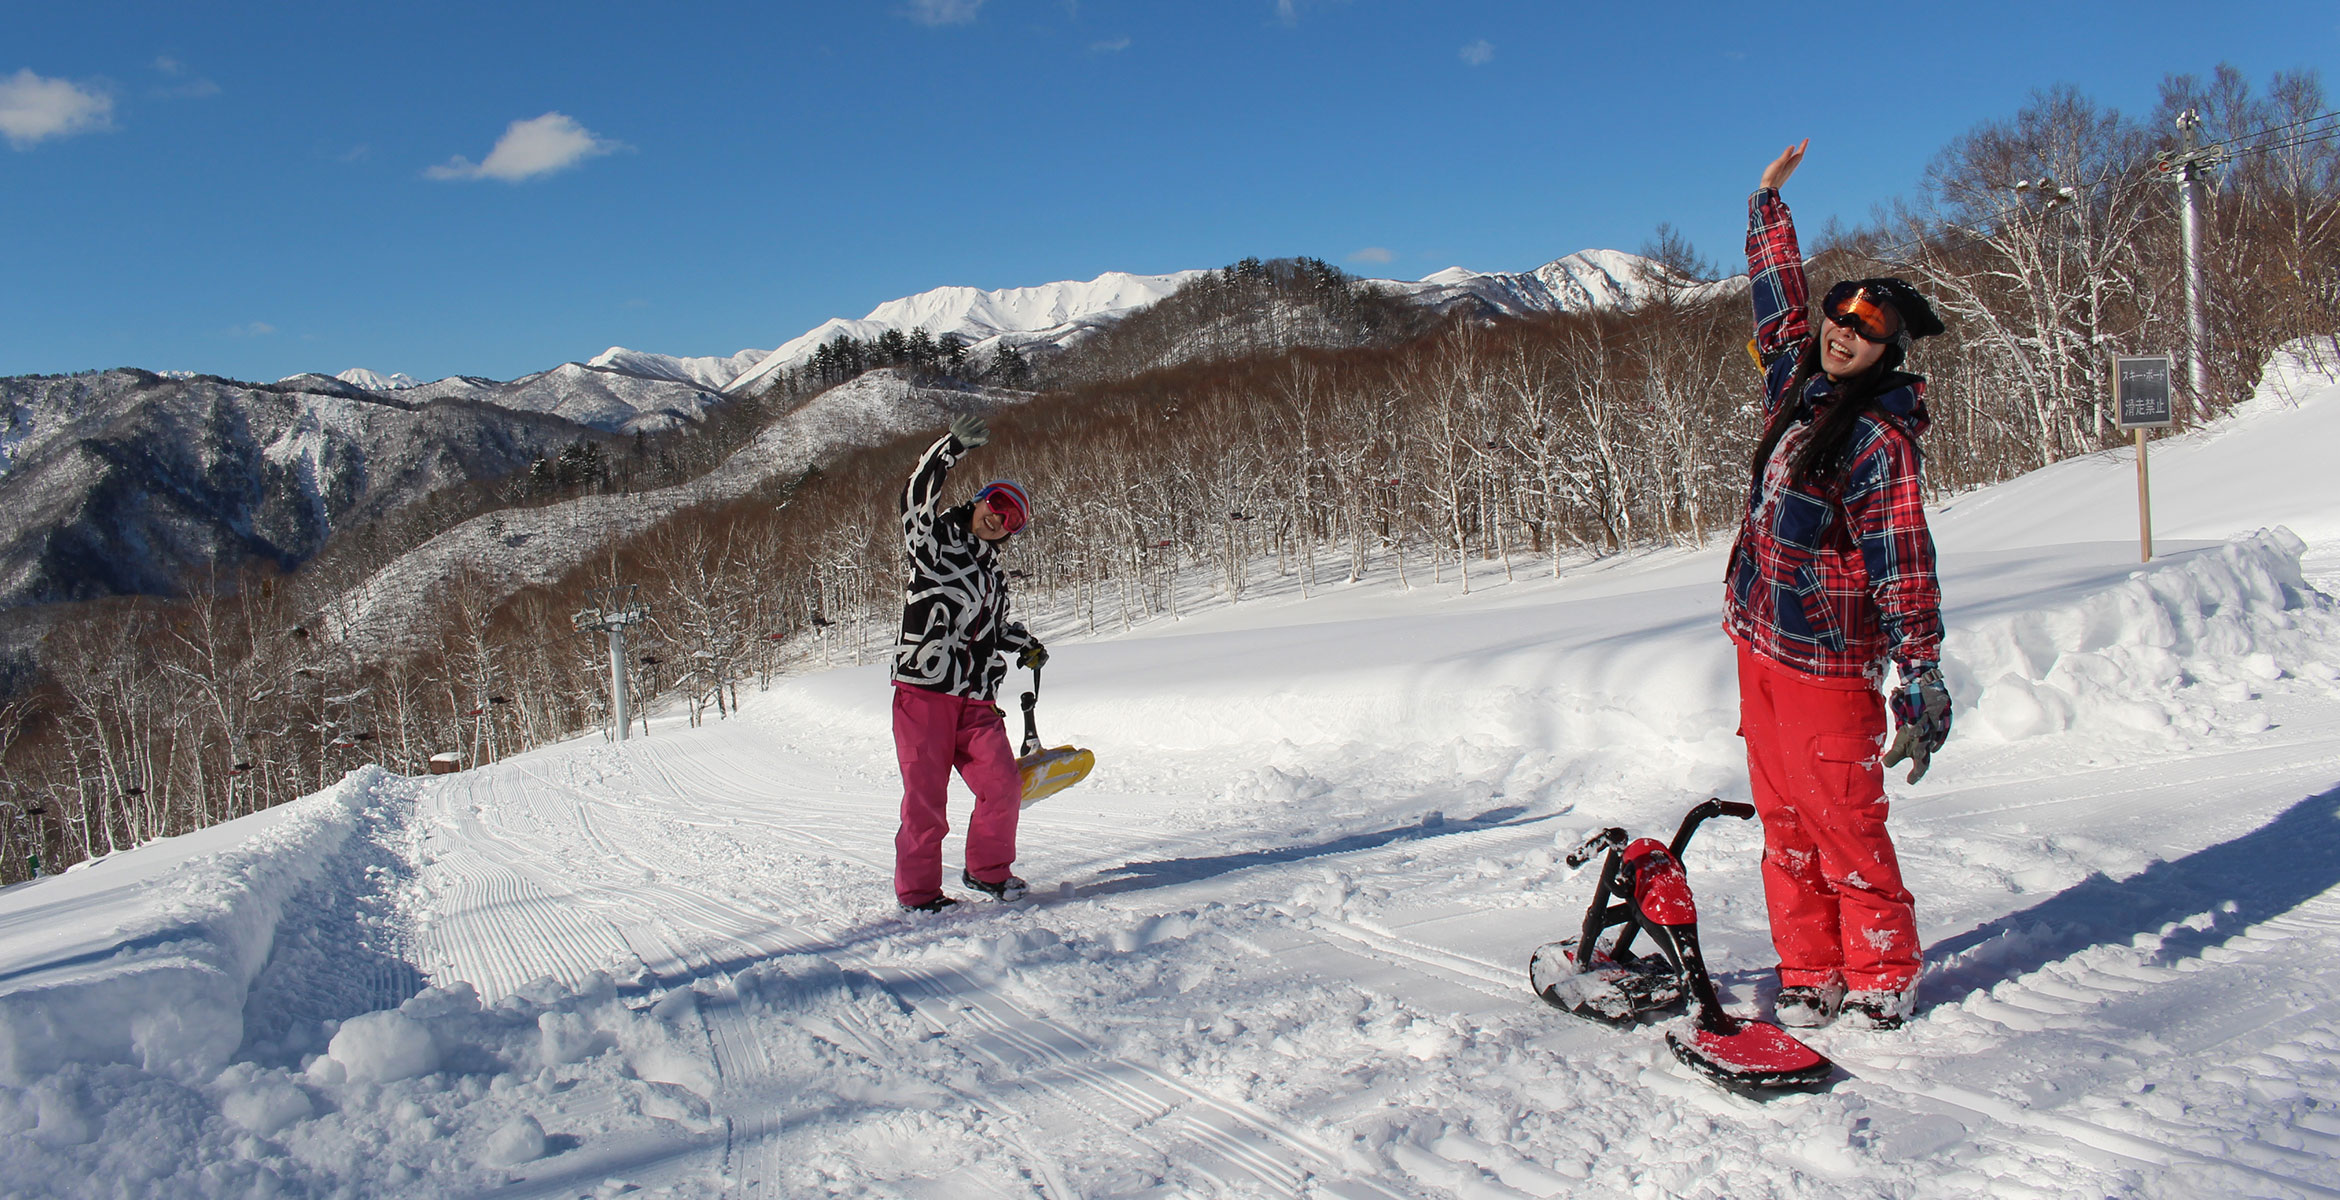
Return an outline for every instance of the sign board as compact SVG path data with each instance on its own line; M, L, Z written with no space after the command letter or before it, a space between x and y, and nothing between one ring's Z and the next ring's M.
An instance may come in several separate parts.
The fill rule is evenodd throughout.
M2165 427L2172 424L2171 393L2171 357L2161 356L2115 357L2115 367L2117 426L2124 430Z

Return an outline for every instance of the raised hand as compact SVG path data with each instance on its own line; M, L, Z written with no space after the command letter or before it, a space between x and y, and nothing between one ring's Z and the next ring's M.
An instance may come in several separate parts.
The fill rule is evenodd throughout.
M989 440L988 427L981 417L971 414L961 414L953 419L950 426L950 433L961 445L970 449L984 445Z
M1801 142L1788 147L1765 170L1762 176L1761 187L1778 191L1794 173L1803 159L1809 143L1809 137Z

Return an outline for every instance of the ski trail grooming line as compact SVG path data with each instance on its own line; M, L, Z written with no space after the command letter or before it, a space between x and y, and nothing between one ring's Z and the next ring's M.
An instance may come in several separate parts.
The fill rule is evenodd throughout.
M1027 1012L955 968L907 969L878 967L870 970L933 1023L946 1029L933 1010L945 1007L959 1015L978 1048L987 1056L1102 1125L1226 1187L1254 1186L1272 1195L1300 1195L1309 1183L1355 1200L1402 1200L1377 1183L1348 1178L1337 1157L1304 1133L1247 1104L1200 1092L1142 1065L1105 1056L1068 1027ZM1176 1124L1168 1145L1140 1132L1167 1122Z
M1973 1026L1996 1031L2003 1041L1984 1057L2034 1064L1998 1081L2001 1087L2074 1097L2067 1111L2051 1111L1953 1079L1959 1057L1974 1058L1972 1047L1914 1070L1854 1067L1856 1085L1924 1097L1995 1122L2009 1133L2051 1136L2161 1172L2181 1168L2245 1178L2221 1186L2252 1189L2272 1184L2304 1195L2340 1197L2340 1184L2300 1177L2300 1169L2332 1174L2336 1159L2267 1141L2251 1128L2231 1128L2202 1093L2204 1081L2270 1064L2252 1077L2278 1087L2314 1084L2298 1074L2300 1064L2313 1064L2332 1075L2331 1049L2340 1042L2340 924L2340 895L2328 890L2165 967L2154 962L2196 927L2185 921L2127 943L2100 943L1938 1010L1912 1026L1920 1042L1958 1040ZM2141 1046L2164 1052L2135 1095L2161 1094L2195 1121L2174 1123L2132 1098L2107 1096L2104 1087L2124 1080L2100 1065L2109 1058L2137 1057ZM2321 1115L2309 1110L2277 1133L2311 1145L2340 1148L2340 1140L2305 1124ZM2187 1146L2207 1137L2226 1153L2216 1154ZM2029 1138L2001 1138L2045 1150Z
M1519 997L1518 970L1503 968L1483 960L1417 943L1385 928L1357 919L1338 919L1317 913L1305 928L1332 935L1364 948L1370 955L1402 965L1417 966L1498 999L1513 1003Z

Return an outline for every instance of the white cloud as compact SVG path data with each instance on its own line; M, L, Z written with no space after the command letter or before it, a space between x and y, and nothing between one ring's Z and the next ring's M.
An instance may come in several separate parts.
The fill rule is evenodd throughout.
M229 329L229 335L235 337L258 337L272 335L279 331L276 327L268 323L260 321L254 321Z
M1089 44L1087 48L1089 52L1094 54L1115 53L1125 50L1133 44L1131 37L1123 36L1117 38L1093 42Z
M1462 47L1458 54L1461 60L1474 67L1483 65L1493 58L1495 47L1484 39L1479 39Z
M931 26L971 23L985 0L910 0L908 14L914 21Z
M0 132L15 149L22 150L49 138L67 136L111 127L112 97L99 90L83 87L66 80L41 77L28 69L21 69L14 75L0 79Z
M549 112L534 119L513 121L482 162L474 164L460 155L424 171L432 179L469 180L492 178L515 182L566 169L590 158L629 148L622 143L601 138L560 112Z
M155 90L158 95L177 98L203 98L219 94L221 87L211 79L194 75L184 63L169 55L161 55L154 60L153 69L173 82Z
M1348 256L1348 261L1353 262L1384 264L1394 261L1395 254L1385 247L1373 246L1361 249Z
M1275 10L1278 22L1287 26L1296 26L1299 20L1301 8L1305 5L1320 5L1344 2L1344 0L1275 0Z

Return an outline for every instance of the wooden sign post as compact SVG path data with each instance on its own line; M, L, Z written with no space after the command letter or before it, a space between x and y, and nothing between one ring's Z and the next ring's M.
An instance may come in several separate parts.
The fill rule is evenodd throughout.
M2152 559L2151 509L2147 457L2147 430L2172 425L2170 397L2171 357L2165 356L2114 357L2117 427L2134 431L2137 459L2141 560L2148 562Z

